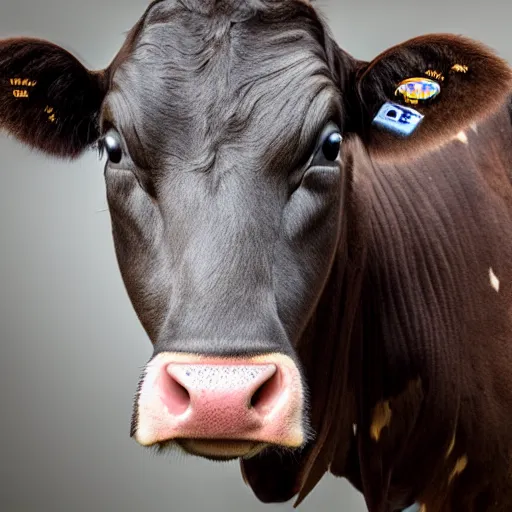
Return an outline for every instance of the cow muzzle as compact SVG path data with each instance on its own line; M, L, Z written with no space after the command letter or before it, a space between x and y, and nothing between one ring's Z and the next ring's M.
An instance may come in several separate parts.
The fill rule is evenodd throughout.
M304 417L304 394L300 372L291 358L280 354L273 354L244 359L240 358L229 359L178 353L159 353L147 366L140 383L133 414L131 435L143 446L164 445L175 442L191 454L211 459L224 460L251 456L268 445L296 448L301 446L305 440Z

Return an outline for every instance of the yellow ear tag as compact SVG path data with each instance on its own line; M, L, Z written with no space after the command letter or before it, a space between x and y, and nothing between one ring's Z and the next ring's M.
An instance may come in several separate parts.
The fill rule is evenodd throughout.
M435 98L441 91L441 87L436 81L422 77L417 77L415 78L411 78L400 82L395 92L395 96L401 94L403 97L406 103L414 104L418 104L419 101L426 101Z

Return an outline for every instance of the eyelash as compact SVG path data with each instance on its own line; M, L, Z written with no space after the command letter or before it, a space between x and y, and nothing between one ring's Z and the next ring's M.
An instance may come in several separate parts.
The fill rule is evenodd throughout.
M100 160L102 160L105 155L105 147L103 137L102 137L97 141L96 146L96 150L98 154Z

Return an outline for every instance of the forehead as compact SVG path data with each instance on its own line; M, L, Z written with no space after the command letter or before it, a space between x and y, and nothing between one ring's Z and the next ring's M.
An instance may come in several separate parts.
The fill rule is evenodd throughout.
M172 140L174 148L202 153L209 148L217 151L228 141L256 141L267 146L277 138L285 143L287 138L308 137L307 131L320 130L326 117L336 115L336 88L329 73L323 43L323 27L311 7L300 1L270 2L268 7L258 9L249 2L203 2L160 1L151 6L135 31L126 55L113 74L113 86L108 102L114 114L129 111L133 117L129 122L137 124L154 143Z

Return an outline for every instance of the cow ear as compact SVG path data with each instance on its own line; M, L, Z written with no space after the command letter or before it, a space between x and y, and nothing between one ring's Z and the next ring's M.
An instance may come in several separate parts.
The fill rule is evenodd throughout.
M359 63L354 72L346 99L348 114L347 131L357 132L372 155L391 156L416 154L448 141L470 125L477 122L500 107L511 93L512 73L508 64L483 45L467 38L451 35L440 34L424 36L412 39L389 49L369 63Z
M73 56L61 47L48 42L34 39L20 38L0 41L0 126L20 141L54 156L73 158L77 157L98 138L97 118L106 90L106 77L104 72L90 72Z

